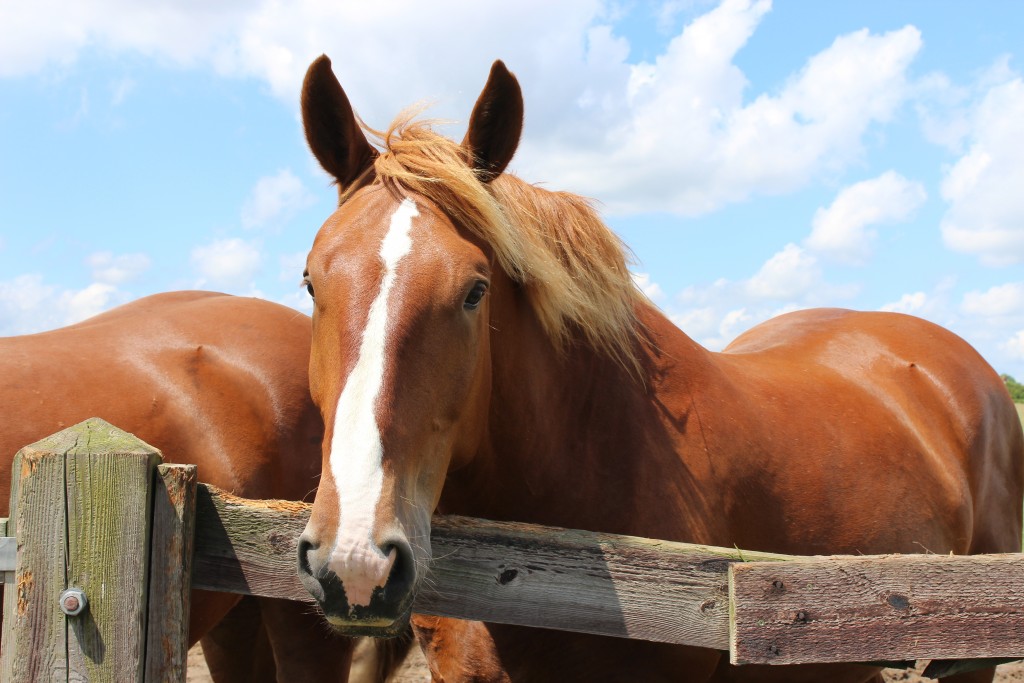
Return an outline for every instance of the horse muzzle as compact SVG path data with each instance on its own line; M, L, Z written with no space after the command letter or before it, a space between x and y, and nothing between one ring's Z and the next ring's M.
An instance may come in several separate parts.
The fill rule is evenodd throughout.
M300 537L298 545L298 572L300 581L316 600L329 623L337 630L346 634L385 637L399 635L407 625L413 600L416 574L411 546L406 538L390 538L377 545L356 546L342 551L320 545L306 532Z

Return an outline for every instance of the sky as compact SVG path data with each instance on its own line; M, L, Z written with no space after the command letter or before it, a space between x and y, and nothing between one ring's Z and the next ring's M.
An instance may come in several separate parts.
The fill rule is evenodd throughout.
M904 312L927 318L964 336L1001 374L1024 375L1024 2L750 0L633 2L519 0L515 3L315 0L275 1L0 0L0 335L24 334L66 325L149 293L196 288L263 297L309 312L310 300L298 282L315 232L333 209L337 195L304 144L298 107L301 78L312 59L325 52L357 112L370 125L383 129L403 107L424 101L457 140L494 59L502 59L521 81L527 110L524 137L510 170L529 182L588 195L635 254L634 277L651 299L687 334L715 351L756 323L790 310L819 306Z

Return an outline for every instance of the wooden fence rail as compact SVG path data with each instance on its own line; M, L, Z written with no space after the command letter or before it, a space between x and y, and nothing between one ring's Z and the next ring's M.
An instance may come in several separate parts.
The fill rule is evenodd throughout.
M421 613L699 646L730 651L733 663L909 662L916 659L1017 658L1024 656L1024 555L957 557L926 555L804 558L521 524L439 516L433 520L431 541L434 560L414 609ZM3 681L26 681L42 669L67 671L67 679L183 681L189 587L307 601L311 600L296 575L296 541L308 518L311 506L296 502L244 500L195 481L195 468L158 466L154 449L95 419L22 450L14 466L11 524L18 536L15 566L4 566L4 545L0 542L0 571L15 572L5 594ZM90 602L84 615L64 616L56 598L67 587L83 588ZM153 503L152 527L144 523L150 499Z

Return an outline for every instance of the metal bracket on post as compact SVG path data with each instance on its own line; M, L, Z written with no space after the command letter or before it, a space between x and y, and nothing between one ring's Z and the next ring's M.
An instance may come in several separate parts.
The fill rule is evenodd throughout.
M13 582L16 563L16 550L17 552L16 538L4 536L0 538L0 584Z

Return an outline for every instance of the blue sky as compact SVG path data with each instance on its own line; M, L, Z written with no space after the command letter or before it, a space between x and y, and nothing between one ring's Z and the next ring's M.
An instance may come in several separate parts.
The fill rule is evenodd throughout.
M637 256L636 278L654 300L689 335L716 350L745 329L780 312L819 305L906 311L950 327L976 346L998 371L1024 377L1024 59L1024 3L923 1L838 3L737 0L651 3L580 0L505 3L411 2L342 3L332 0L133 3L123 0L0 2L0 335L21 334L63 325L140 296L170 289L205 288L263 297L310 310L300 279L305 252L334 202L334 192L305 147L298 117L298 93L304 69L316 55L327 52L356 109L371 126L384 127L401 107L426 99L456 138L494 58L504 59L523 84L527 116L524 140L511 168L525 179L593 197Z

